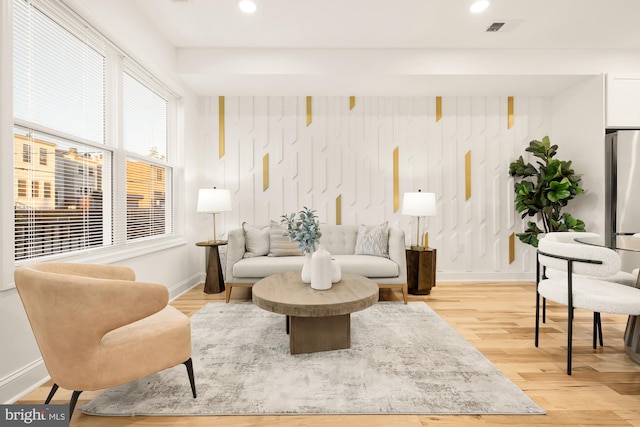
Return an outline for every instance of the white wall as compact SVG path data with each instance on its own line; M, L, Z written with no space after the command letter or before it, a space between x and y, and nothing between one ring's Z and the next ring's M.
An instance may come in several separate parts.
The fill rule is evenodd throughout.
M180 103L181 117L178 132L180 150L177 154L179 167L175 169L179 184L177 190L182 214L178 219L180 228L185 230L185 244L145 255L119 261L118 264L132 267L141 280L166 284L173 297L203 280L204 252L193 243L202 239L201 223L204 219L195 214L197 191L200 185L202 171L199 152L203 137L202 128L203 112L199 98L181 84L175 70L175 50L138 12L134 5L124 0L108 1L89 0L75 1L69 2L85 19L94 25L128 54L139 62L182 97ZM11 402L46 378L46 372L17 294L14 289L0 293L0 342L4 343L0 356L0 403ZM10 69L11 56L1 52L3 70ZM11 110L3 110L1 123L12 123ZM3 30L11 17L3 12L0 16ZM2 238L13 238L13 233L3 229ZM3 271L2 278L12 274L13 264L8 267L11 271ZM3 74L3 88L7 87L6 75ZM3 11L12 2L2 2Z
M225 230L240 227L243 221L255 224L266 224L286 213L300 210L304 205L316 210L322 222L336 224L336 197L341 197L341 218L343 224L373 224L386 221L405 230L407 243L415 241L415 219L401 215L401 208L394 210L393 150L399 149L399 200L404 192L421 190L437 193L438 215L428 219L429 244L438 250L438 280L505 280L532 279L531 247L515 241L515 262L509 261L509 235L523 231L522 221L513 209L513 182L508 174L508 165L522 153L531 139L539 139L551 132L550 97L514 97L514 126L508 129L507 97L442 97L442 119L436 122L436 97L356 97L355 108L349 109L349 97L312 97L312 124L306 125L306 97L225 97L225 155L218 159L218 97L210 97L209 103L206 171L212 184L232 190L233 211L224 215L221 221ZM465 199L465 154L471 152L471 198ZM263 160L268 155L268 189L263 189Z
M604 95L604 76L595 76L561 93L554 97L551 105L552 117L552 130L551 141L559 146L556 158L562 160L571 160L575 172L582 176L582 187L586 192L571 201L565 210L585 222L587 230L604 235L605 206L604 201L605 196L604 175L605 168L604 135L605 126Z

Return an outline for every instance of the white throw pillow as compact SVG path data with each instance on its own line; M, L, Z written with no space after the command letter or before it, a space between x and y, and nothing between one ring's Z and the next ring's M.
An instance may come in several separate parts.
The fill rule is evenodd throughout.
M269 256L294 256L303 255L302 251L299 247L299 243L291 240L286 232L287 228L284 226L272 220L270 223L270 241Z
M245 239L245 250L244 258L248 258L268 255L270 246L270 240L269 227L260 228L250 225L243 221L242 227L244 231Z
M388 229L388 221L381 224L374 226L360 225L358 231L356 241L355 254L360 255L368 255L379 256L389 258L388 242L389 238Z

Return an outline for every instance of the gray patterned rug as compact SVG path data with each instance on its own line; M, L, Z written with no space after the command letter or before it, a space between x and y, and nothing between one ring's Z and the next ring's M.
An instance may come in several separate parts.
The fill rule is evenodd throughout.
M291 356L283 317L260 309L250 303L209 303L192 317L193 356L198 398L192 398L185 368L181 365L126 385L108 389L79 410L87 414L124 416L137 415L342 414L544 414L542 410L478 351L422 302L409 303L381 302L366 310L352 314L352 349Z

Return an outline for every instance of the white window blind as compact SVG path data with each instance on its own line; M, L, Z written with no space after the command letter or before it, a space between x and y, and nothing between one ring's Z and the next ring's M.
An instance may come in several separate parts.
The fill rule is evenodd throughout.
M89 37L86 32L73 34L70 30L55 22L32 4L23 0L15 0L14 5L14 113L16 118L84 139L100 143L104 142L104 81L105 57L83 40Z
M126 163L127 201L126 218L127 240L156 236L171 232L172 204L167 195L171 194L170 187L172 180L171 168L166 167L168 140L168 121L169 103L167 99L152 88L150 84L144 84L137 77L133 77L134 70L123 74L123 146L129 154Z
M14 158L15 260L26 260L129 244L133 241L155 239L174 234L173 166L170 161L172 128L176 121L175 108L176 97L151 75L58 0L14 0Z
M102 246L108 237L104 235L103 182L103 163L110 153L85 145L68 141L27 129L16 127L14 131L14 147L28 147L32 153L39 153L40 158L46 154L46 162L31 162L27 164L17 160L14 168L15 182L17 186L15 193L15 260L31 259L58 253L64 253Z

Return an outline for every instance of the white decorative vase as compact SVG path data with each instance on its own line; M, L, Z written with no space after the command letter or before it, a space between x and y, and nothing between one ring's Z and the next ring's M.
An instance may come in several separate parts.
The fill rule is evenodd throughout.
M340 281L341 279L341 267L339 263L336 260L332 259L331 262L332 278L332 283L336 283Z
M307 253L305 252L304 257L305 255L305 258L303 266L301 273L301 279L304 283L308 284L311 283L312 273L312 253Z
M311 273L311 288L318 290L329 290L332 286L332 275L331 256L329 252L325 249L323 245L319 245L318 249L312 254Z

